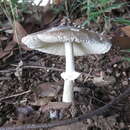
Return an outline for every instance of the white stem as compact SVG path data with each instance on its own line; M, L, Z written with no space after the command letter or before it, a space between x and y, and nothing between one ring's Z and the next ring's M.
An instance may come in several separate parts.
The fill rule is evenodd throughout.
M63 97L62 101L63 99L63 102L72 102L73 100L73 80L71 79L69 79L68 75L70 74L71 77L71 73L75 72L74 59L73 48L73 44L71 43L65 43L65 49L66 63L66 72L65 72L63 77L64 77L65 82L64 83ZM67 79L65 78L67 75Z
M71 72L75 71L74 60L73 47L73 43L71 43L67 42L66 44L65 42L65 49L66 63L66 72Z
M62 101L65 102L72 102L73 100L73 81L71 80L65 80L64 85L63 93L63 97Z
M73 100L73 84L75 79L79 77L80 73L76 72L75 73L74 59L73 44L74 43L65 43L65 48L66 64L66 72L63 72L61 75L61 77L65 80L64 83L63 98L63 100L62 98L63 102L72 102Z

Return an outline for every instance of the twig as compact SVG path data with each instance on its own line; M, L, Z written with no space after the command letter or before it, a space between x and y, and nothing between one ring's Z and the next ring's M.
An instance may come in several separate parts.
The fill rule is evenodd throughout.
M51 67L39 66L35 66L37 65L33 66L35 65L27 65L23 66L24 70L26 68L31 68L42 69L49 70L58 71L62 72L66 70L62 69L60 69ZM89 77L91 72L89 73L81 72L79 73L87 75L87 77ZM16 66L16 65L15 64L15 66Z
M65 69L61 69L50 67L41 66L35 65L26 65L22 66L23 68L24 69L32 68L33 69L43 69L48 71L49 70L58 71L63 72L64 70ZM17 70L15 69L10 69L8 70L0 70L0 73L3 73L14 72ZM89 76L93 77L93 76L89 74L92 72L88 73L84 72L80 72L81 74L85 74L87 77L91 77ZM17 67L17 65L15 64L11 64L12 66Z
M0 130L20 130L35 129L46 128L50 128L60 126L66 125L74 123L85 120L88 118L92 118L93 116L97 116L101 115L107 111L109 109L113 107L113 105L117 104L118 103L123 99L129 96L130 92L130 88L129 88L125 90L123 94L120 95L114 99L109 103L98 109L93 112L90 112L75 118L66 120L58 121L50 123L40 124L31 124L18 126L8 127L1 127Z
M40 0L37 6L37 7L40 6L40 5L43 1L44 0Z
M22 66L23 69L29 69L27 68L37 69L41 69L50 70L57 71L61 71L61 72L65 70L61 69L49 67L41 66L35 66L31 65L29 66ZM9 69L7 70L0 70L0 73L4 73L15 72L17 70L15 69ZM17 65L13 64L10 65L17 67Z
M65 70L61 69L51 67L39 66L27 65L22 67L25 69L28 68L34 68L41 69L52 70L57 71L61 71L61 72Z
M23 95L31 92L31 90L27 90L29 91L26 91L16 94L9 96L1 98L0 97L0 102L4 100L5 100L16 97L21 96Z
M9 29L13 29L10 27L4 27L0 29L0 32L5 31Z
M0 81L7 80L11 80L11 78L9 77L0 77Z

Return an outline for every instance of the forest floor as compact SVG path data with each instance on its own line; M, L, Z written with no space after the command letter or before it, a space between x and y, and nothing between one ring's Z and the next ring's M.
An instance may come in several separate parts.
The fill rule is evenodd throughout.
M101 55L92 55L77 57L75 57L75 61L76 71L81 72L81 76L75 81L74 88L74 102L70 104L68 103L62 103L63 81L60 74L65 71L65 57L52 55L39 52L34 50L30 50L22 44L19 47L15 38L13 38L15 34L7 23L0 27L0 95L0 125L2 128L9 127L13 129L13 125L20 126L26 124L38 124L51 123L49 122L71 119L85 114L90 113L102 107L110 102L124 92L130 85L130 62L129 62L123 58L129 56L129 54L120 50L129 48L124 46L125 42L127 44L129 40L128 32L128 28L124 30L124 25L116 24L111 24L112 28L110 32L105 35L108 37L112 37L116 36L116 41L124 42L123 46L118 45L113 43L111 49L108 53ZM95 116L80 122L76 122L71 124L54 128L49 128L47 129L58 130L87 130L129 130L130 116L130 101L129 96L122 100L118 103L114 105L108 110L99 116ZM29 33L44 29L46 26L42 26L36 23L34 19L33 23L27 22L28 18L26 21L22 23L17 22L17 27L19 31L18 35L26 35L26 31ZM57 25L60 25L63 20L61 16L57 18L52 20L47 26L50 27ZM121 35L125 39L119 40ZM21 26L24 27L22 32ZM96 25L92 25L91 29ZM29 17L23 16L27 18Z

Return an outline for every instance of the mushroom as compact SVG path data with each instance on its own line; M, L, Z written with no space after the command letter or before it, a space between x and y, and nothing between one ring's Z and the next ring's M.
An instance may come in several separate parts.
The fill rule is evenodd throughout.
M56 27L53 27L53 28L42 31L28 35L25 37L23 37L22 42L28 46L30 48L46 53L57 55L61 55L61 56L65 55L66 59L66 71L62 73L61 72L61 76L64 80L63 101L64 102L72 102L73 100L73 88L74 80L78 78L80 75L80 73L75 71L74 58L74 56L82 56L90 54L103 54L109 51L111 47L111 43L104 37L94 32L89 31L81 29L78 29L74 27L70 26L60 26Z

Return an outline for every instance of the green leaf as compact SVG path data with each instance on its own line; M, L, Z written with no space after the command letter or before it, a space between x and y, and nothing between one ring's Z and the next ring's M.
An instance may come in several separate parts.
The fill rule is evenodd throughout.
M130 52L130 49L125 49L127 50L121 50L121 52Z
M129 20L122 18L118 18L111 20L113 21L121 24L130 25L130 20Z
M82 26L84 26L88 24L89 22L89 20L85 20L82 24Z
M127 3L121 3L119 4L112 4L111 6L104 9L103 8L103 12L110 12L111 10L120 8Z
M99 3L103 5L108 3L112 1L110 0L99 0Z
M130 58L128 57L124 57L123 59L130 62Z

